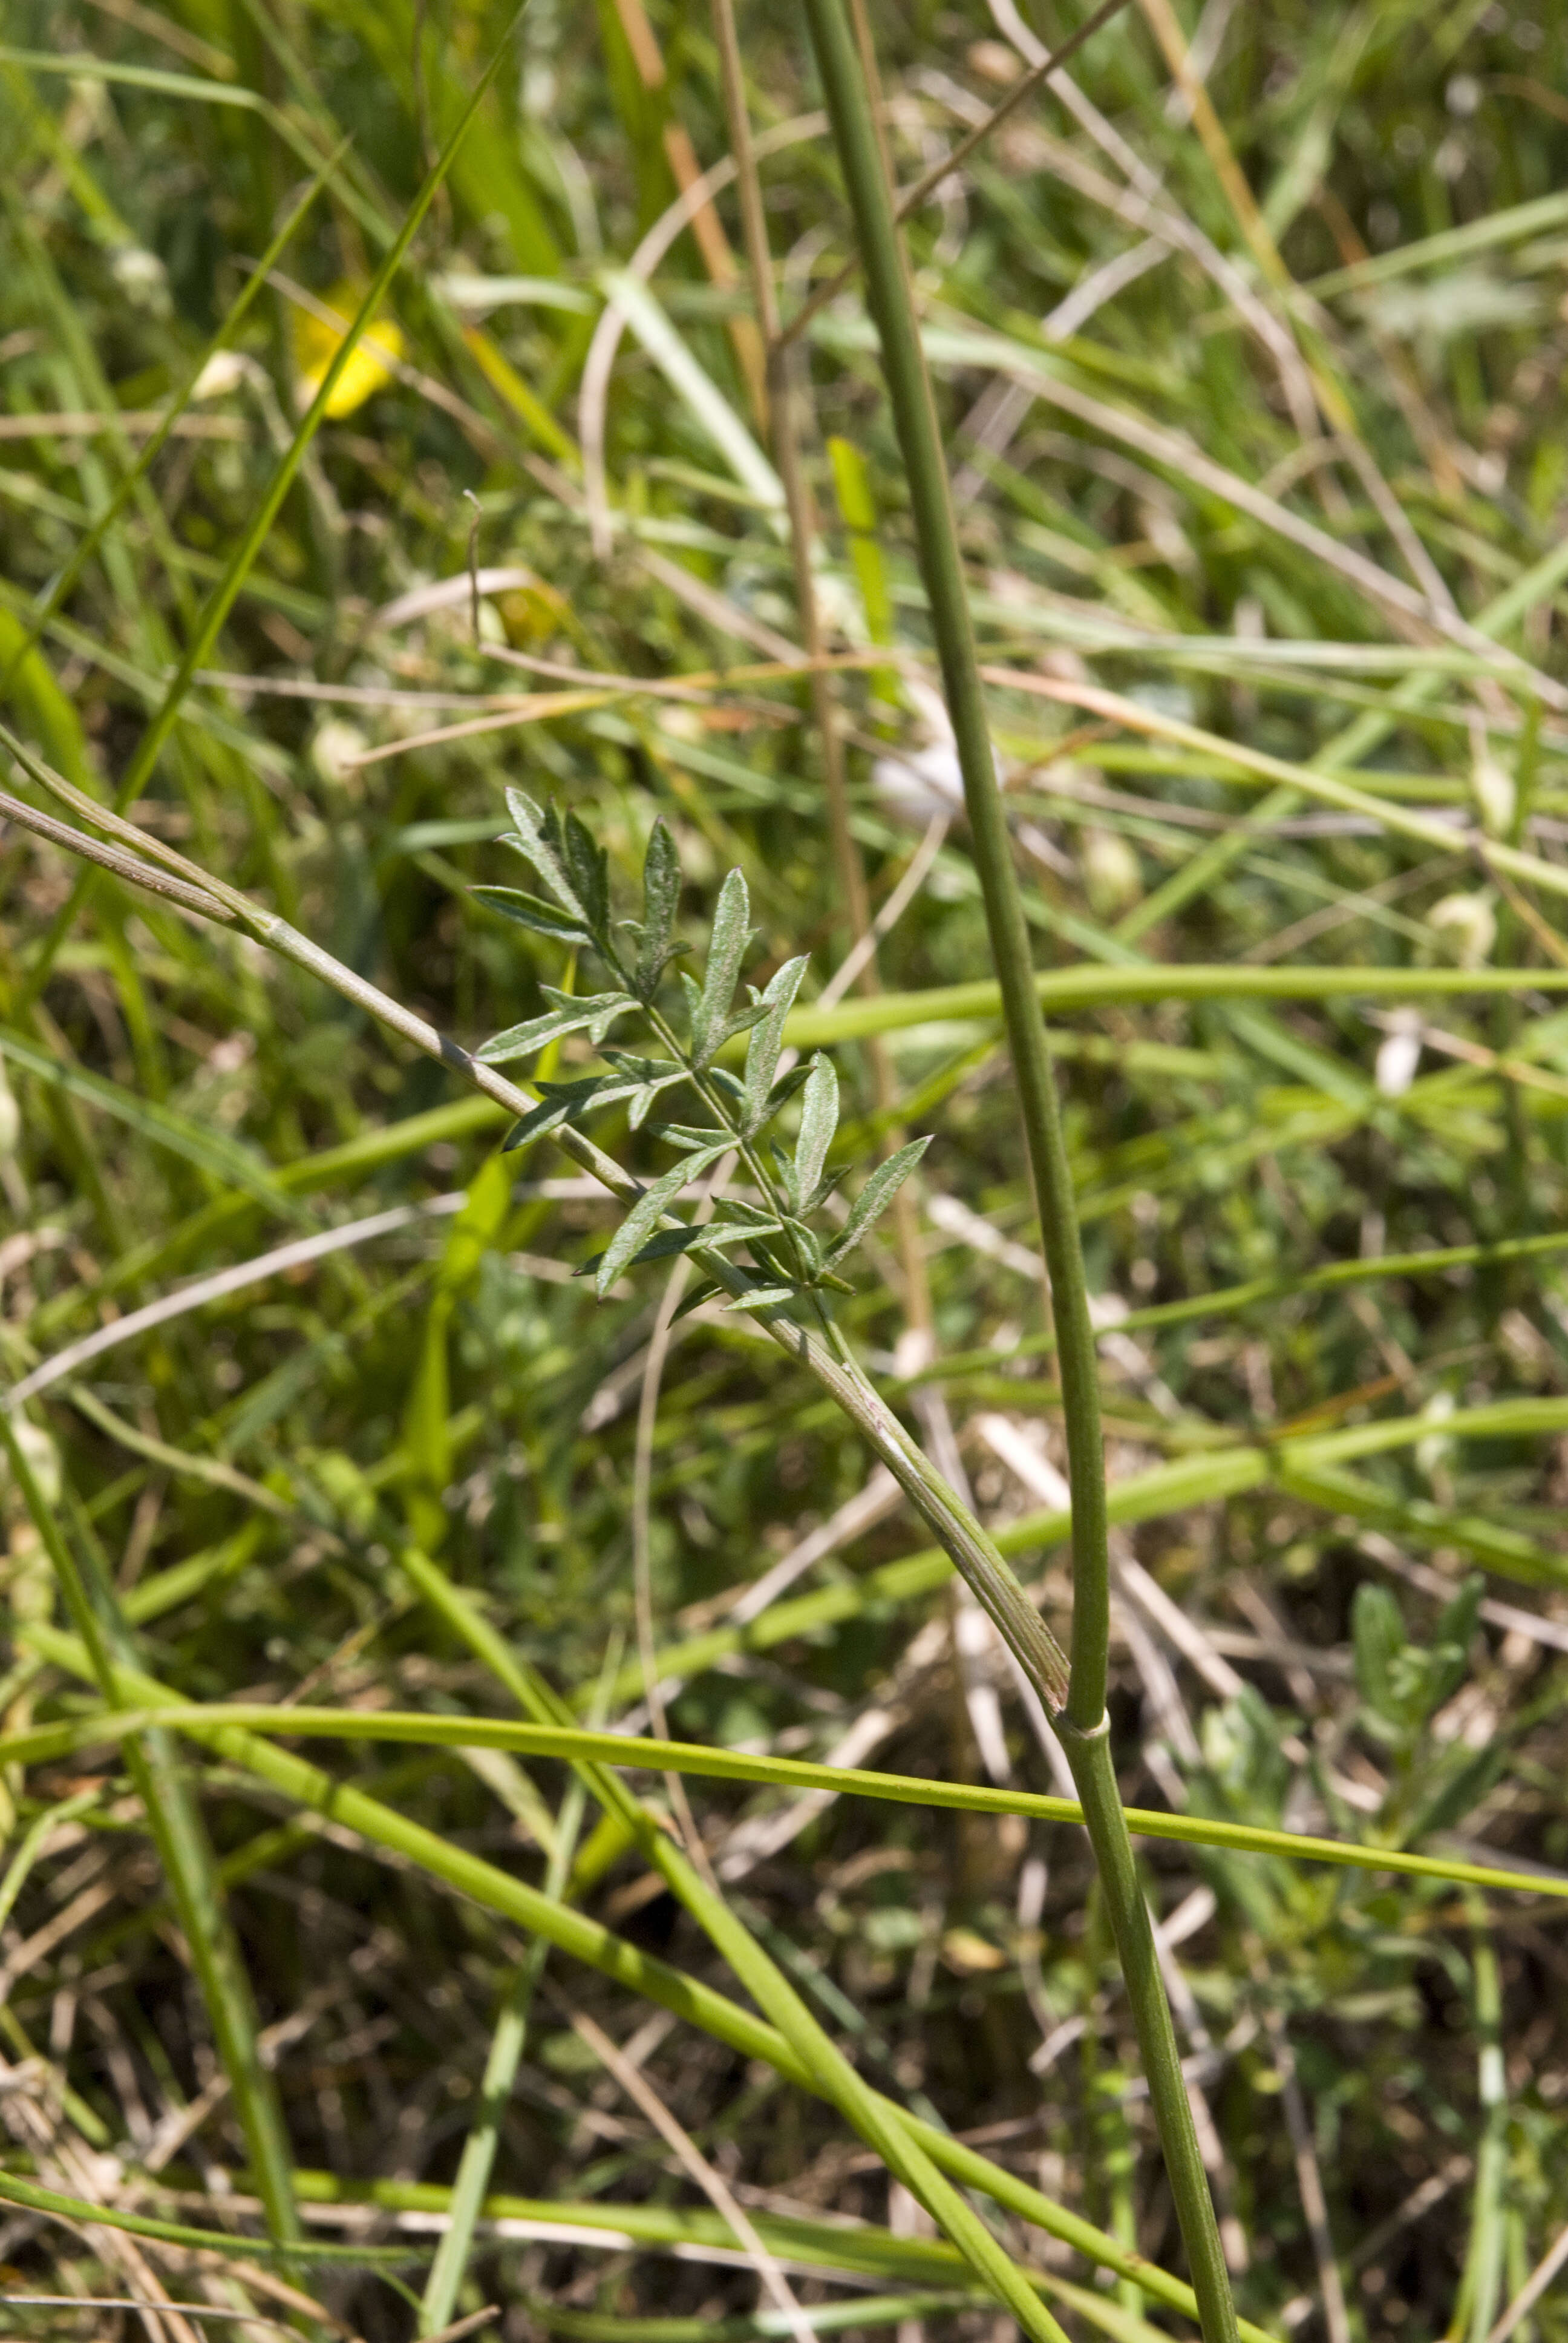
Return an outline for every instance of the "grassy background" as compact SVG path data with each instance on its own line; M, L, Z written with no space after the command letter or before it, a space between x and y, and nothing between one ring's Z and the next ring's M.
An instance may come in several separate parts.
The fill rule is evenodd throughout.
M1561 18L1474 6L1224 7L1185 20L1211 93L1197 135L1147 18L1130 9L1074 72L1098 116L1033 98L910 226L1042 970L1099 963L1102 1005L1063 1016L1063 1079L1093 1289L1160 1318L1106 1344L1114 1484L1182 1472L1127 1500L1114 1717L1128 1802L1567 1869L1562 1654L1568 1314L1551 1253L1282 1292L1330 1262L1552 1237L1563 1222L1568 1024L1544 984L1568 957L1562 689L1442 633L1442 603L1562 675L1567 153ZM818 759L797 685L721 671L773 660L796 623L742 330L749 301L689 234L674 242L610 378L603 452L615 525L607 555L583 501L584 364L616 270L675 197L681 135L705 167L727 151L704 13L536 1L399 276L381 333L397 369L354 360L214 640L200 617L507 12L401 4L7 11L0 105L8 164L0 287L5 712L66 776L99 796L136 777L135 819L474 1044L560 981L558 958L467 895L507 877L490 841L507 781L583 814L624 883L658 812L676 831L693 932L731 864L743 868L760 929L751 975L846 945ZM20 1131L2 1166L5 1373L13 1383L182 1280L390 1209L467 1199L287 1270L95 1356L48 1383L31 1453L142 1631L145 1664L186 1699L511 1713L494 1675L420 1598L397 1557L412 1541L584 1715L640 1699L630 1592L634 1423L657 1287L608 1302L570 1277L614 1224L543 1143L496 1167L499 1118L320 986L109 883L9 827L0 841L0 1048ZM1149 1852L1157 1913L1181 1916L1181 2011L1211 2121L1244 2314L1292 2332L1481 2342L1568 2217L1559 1904L1167 1845ZM1157 2261L1178 2255L1087 1856L1076 1830L696 1784L691 1796L731 1903L871 2079ZM830 2112L772 2070L558 1960L501 2123L495 2185L526 2198L639 2208L685 2258L485 2232L461 2307L506 2304L507 2328L626 2338L650 2317L757 2328L757 2282L571 2014L588 2012L645 2067L756 2217L875 2225L905 2299L878 2314L979 2334L993 2315ZM450 2183L521 1937L417 1862L378 1860L235 1761L204 1759L203 1807L260 2006L294 2157L317 2194ZM16 2171L211 2227L243 2147L128 1779L100 1756L13 1766L9 1811L25 1861L0 1945ZM993 1021L900 998L989 973L960 824L879 957L898 1003L856 1006L840 1078L874 1151L869 1029L886 1026L900 1121L932 1131L920 1202L940 1374L900 1403L955 1436L979 1505L1004 1530L1053 1503L1054 1384L1005 1062ZM1056 1786L1010 1680L890 1506L743 1630L692 1649L671 1727L688 1740ZM932 810L928 646L903 487L865 317L851 289L809 337L821 590L836 643L892 643L838 686L873 903L885 900ZM660 1641L722 1626L727 1608L866 1483L858 1443L734 1320L685 1320L654 1433L650 1539ZM408 1819L538 1883L568 1793L559 1765L311 1746ZM984 6L877 12L890 142L903 181L982 115L1020 62ZM845 255L843 211L827 142L799 136L763 166L787 313ZM590 1840L589 1911L637 1944L727 1990L726 1969L644 1858ZM55 1598L38 1534L10 1489L13 1729L79 1709L80 1684L28 1633ZM0 2238L7 2293L143 2290L99 2233L16 2214ZM103 521L286 213L346 137L328 182L165 448ZM702 682L678 699L605 691L500 729L400 745L557 679L524 660ZM760 129L816 104L792 15L742 13ZM909 1366L904 1268L889 1243L844 1313L889 1379ZM306 2283L357 2333L410 2332L411 2312L378 2276L314 2270ZM850 2300L820 2235L769 2230L804 2304ZM1366 990L1261 999L1249 968L1376 970ZM1401 999L1401 971L1523 971L1506 994ZM1487 1574L1456 1664L1424 1658L1466 1571ZM145 2247L172 2293L239 2301L174 2246ZM107 2333L116 2313L15 2308L12 2331ZM1027 1527L1019 1554L1060 1625L1060 1548ZM1124 2278L1069 2319L1164 2315ZM161 754L136 775L149 720L195 644ZM32 613L100 523L93 553L27 649ZM1229 989L1183 999L1181 963L1224 964ZM465 568L501 571L472 630Z

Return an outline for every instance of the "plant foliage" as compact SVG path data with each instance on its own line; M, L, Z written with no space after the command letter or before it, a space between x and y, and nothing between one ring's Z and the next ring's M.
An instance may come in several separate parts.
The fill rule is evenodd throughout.
M651 1123L649 1132L681 1158L646 1188L605 1250L588 1264L602 1299L626 1269L689 1252L747 1252L749 1279L732 1306L762 1311L851 1290L836 1272L917 1166L930 1141L909 1141L870 1173L842 1222L829 1234L814 1226L849 1168L828 1169L840 1112L838 1078L825 1055L781 1069L785 1024L809 968L803 955L784 961L762 990L747 984L748 1005L734 1002L753 935L746 879L733 869L720 885L700 976L679 970L683 1006L673 1023L658 1004L665 971L688 947L674 939L680 880L675 847L663 821L653 823L642 867L642 920L614 919L607 858L575 814L539 809L518 789L507 792L514 826L503 840L525 858L555 898L554 907L512 890L477 889L475 893L539 934L593 952L616 989L579 998L546 987L552 1011L486 1041L476 1053L487 1065L530 1058L569 1035L584 1034L606 1060L608 1071L566 1082L541 1081L541 1103L515 1125L504 1143L508 1151L567 1122L578 1128L595 1111L624 1102L632 1129L642 1127L656 1099L686 1087L712 1119L704 1124ZM757 1202L718 1191L711 1218L681 1222L672 1207L702 1173L733 1154L756 1183ZM667 1054L654 1058L604 1045L613 1022L637 1011ZM792 1152L769 1129L799 1093L799 1124ZM749 1035L741 1076L717 1063L728 1043ZM755 1143L769 1132L766 1157Z

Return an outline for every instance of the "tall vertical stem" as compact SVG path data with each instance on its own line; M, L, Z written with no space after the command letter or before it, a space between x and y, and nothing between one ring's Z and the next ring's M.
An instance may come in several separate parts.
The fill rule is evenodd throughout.
M1109 1638L1109 1556L1096 1353L1056 1088L991 746L942 443L869 96L842 0L804 0L852 214L912 503L920 558L963 781L973 856L982 890L1050 1280L1072 1499L1073 1605L1070 1687L1058 1727L1074 1777L1110 1913L1207 2343L1235 2343L1236 2319L1211 2198L1201 2157L1146 1904L1138 1880L1112 1761L1105 1708Z

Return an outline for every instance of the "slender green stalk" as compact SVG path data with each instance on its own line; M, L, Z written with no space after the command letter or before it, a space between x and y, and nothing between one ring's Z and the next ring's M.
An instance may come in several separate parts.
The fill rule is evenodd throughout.
M215 1857L177 1749L166 1733L151 1729L124 1745L127 1772L141 1801L163 1865L231 2087L268 2226L276 2240L294 2240L300 2235L287 2137L276 2083L259 2056L257 2017L246 1968L216 1882ZM8 1410L0 1406L0 1439L11 1473L46 1552L100 1691L110 1706L118 1705L116 1672L136 1665L135 1644L112 1589L95 1569L91 1582L83 1574L29 1466Z
M1051 1284L1072 1504L1073 1605L1069 1688L1056 1722L1081 1802L1116 1939L1207 2343L1232 2343L1237 2323L1213 2207L1195 2136L1171 2021L1111 1758L1105 1707L1110 1622L1108 1533L1096 1353L1056 1089L1000 790L941 438L870 99L841 0L806 0L807 15L855 224L915 518L919 552L962 777L974 860L980 883ZM1053 1686L1039 1686L1054 1713Z
M85 2200L44 2187L12 2171L0 2172L0 2200L60 2219L75 2228L100 2226L157 2242L237 2260L267 2259L287 2255L287 2258L356 2266L412 2258L410 2250L317 2242L303 2237L283 2247L219 2230L206 2230Z
M595 1768L629 1768L874 1799L940 1811L1024 1816L1050 1823L1083 1823L1082 1802L1012 1788L892 1774L558 1725L519 1724L486 1717L237 1703L181 1704L156 1710L115 1712L41 1725L0 1738L0 1762L42 1763L143 1732L154 1724L198 1735L230 1725L266 1737L396 1741L429 1748L484 1748L567 1761L640 1833L655 1824L628 1791L618 1796L611 1777L594 1779ZM1513 1872L1463 1860L1160 1810L1123 1807L1131 1834L1186 1845L1423 1878L1440 1884L1557 1898L1568 1897L1568 1882L1559 1874ZM483 1625L463 1594L448 1582L441 1616Z
M941 442L870 107L840 0L807 0L808 15L853 210L917 524L920 556L963 780L975 864L980 878L1043 1233L1061 1359L1070 1479L1074 1496L1074 1610L1068 1713L1080 1726L1093 1727L1103 1711L1108 1645L1109 1584L1095 1353L1054 1081L994 761Z
M1083 965L1040 972L1031 982L1040 1007L1068 1014L1098 1008L1160 1001L1355 999L1407 1001L1490 996L1531 990L1552 994L1568 992L1568 970L1543 968L1292 966L1147 963L1129 965ZM792 1011L784 1031L787 1044L799 1050L819 1048L877 1032L951 1021L993 1020L1003 1007L1003 993L995 980L984 980L835 1003L825 1010L811 1004Z

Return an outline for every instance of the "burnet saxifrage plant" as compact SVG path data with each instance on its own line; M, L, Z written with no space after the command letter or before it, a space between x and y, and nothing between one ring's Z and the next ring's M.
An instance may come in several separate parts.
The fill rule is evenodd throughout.
M534 1084L540 1099L508 1134L508 1148L551 1131L565 1138L599 1110L625 1102L628 1121L671 1147L678 1161L638 1193L608 1245L588 1265L602 1298L627 1269L689 1254L702 1276L686 1306L719 1295L755 1316L829 1389L895 1475L1013 1652L1044 1704L1073 1772L1126 1979L1206 2343L1226 2343L1236 2332L1234 2310L1155 1948L1112 1764L1099 1658L1106 1639L1104 1554L1075 1584L1075 1651L1085 1644L1089 1664L1070 1663L1020 1584L961 1498L910 1437L857 1362L833 1314L833 1295L851 1291L839 1269L920 1161L930 1141L915 1139L871 1172L829 1235L823 1213L851 1166L829 1164L839 1111L837 1076L822 1055L800 1065L785 1060L784 1030L809 963L792 957L739 1009L734 1005L751 935L745 879L732 870L720 889L701 974L678 970L679 1007L668 974L686 949L674 935L680 880L675 846L662 822L654 825L645 860L641 921L614 917L607 857L575 815L539 809L522 791L508 789L509 844L548 892L488 885L474 890L491 909L571 950L593 953L610 982L587 996L546 987L547 1012L490 1039L475 1054L490 1067L532 1058L565 1037L583 1033L600 1054L605 1071ZM646 1054L608 1038L623 1019L638 1016L658 1054ZM649 1121L651 1110L667 1094L706 1120ZM800 1107L792 1151L772 1127L797 1096ZM1064 1371L1080 1312L1063 1312L1057 1296ZM1077 1262L1070 1204L1059 1185L1053 1200ZM674 1208L705 1174L711 1176L693 1218ZM726 1179L727 1159L745 1170L750 1192L739 1196ZM1083 1344L1077 1381L1092 1393L1092 1346ZM744 1035L747 1048L739 1073L719 1061Z

